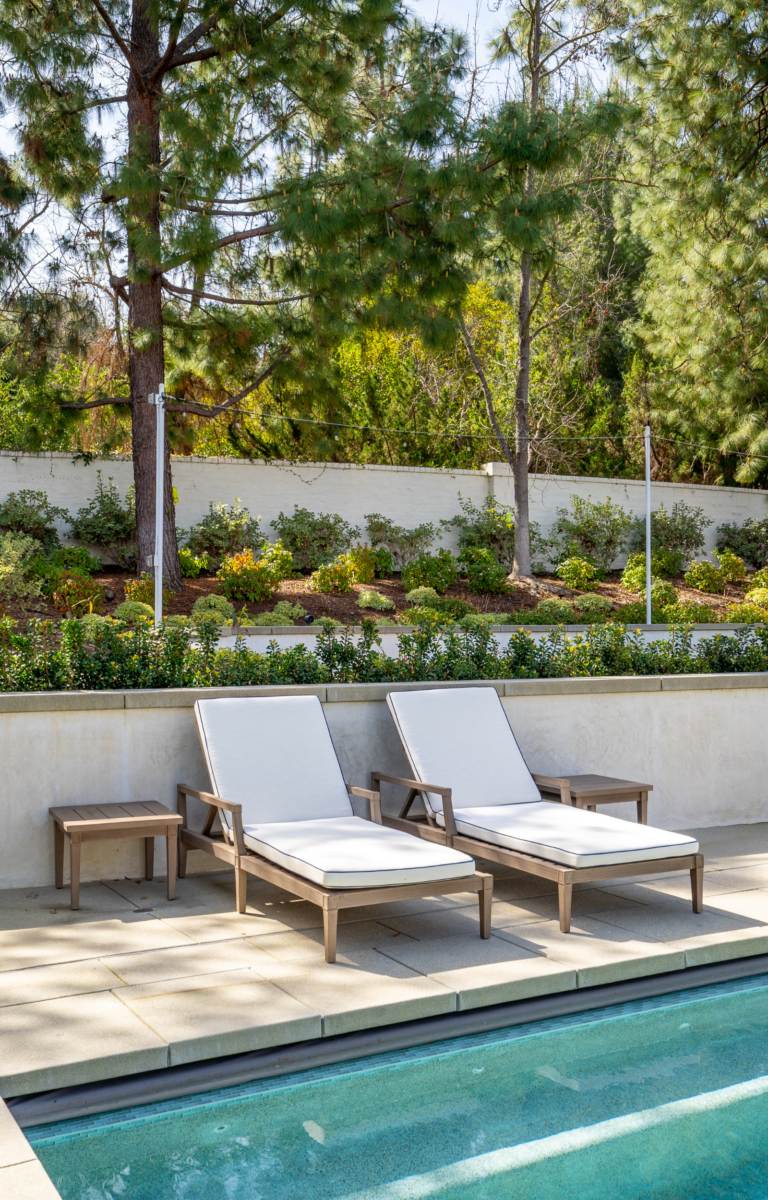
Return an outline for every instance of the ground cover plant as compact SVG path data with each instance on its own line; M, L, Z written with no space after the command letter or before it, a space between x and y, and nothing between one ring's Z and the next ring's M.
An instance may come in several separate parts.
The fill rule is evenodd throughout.
M502 647L486 625L474 622L467 628L426 618L411 632L399 634L397 657L384 656L374 622L365 620L359 638L325 620L313 651L302 644L283 651L273 642L265 654L250 651L241 637L232 649L218 649L219 630L215 622L200 622L196 628L166 622L156 631L142 605L136 604L130 620L64 620L59 625L37 620L20 633L12 619L0 618L0 691L89 690L342 682L381 682L681 674L768 671L768 626L756 626L693 643L692 633L682 627L649 644L626 626L598 625L583 634L569 635L556 628L538 642L521 629Z

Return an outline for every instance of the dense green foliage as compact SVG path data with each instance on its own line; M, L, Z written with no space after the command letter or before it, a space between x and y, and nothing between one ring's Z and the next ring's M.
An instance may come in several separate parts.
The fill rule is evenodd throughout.
M768 670L768 628L758 627L702 640L694 645L690 633L682 629L649 644L623 627L600 625L583 635L568 637L556 629L538 642L520 630L503 650L484 624L446 628L428 618L413 632L399 635L397 657L384 657L374 623L365 621L360 639L328 627L318 634L314 652L301 645L282 651L273 643L265 654L251 652L240 639L233 649L217 649L218 623L202 623L197 630L166 624L157 632L146 619L135 623L63 621L57 630L50 622L34 622L24 634L16 632L13 620L0 620L0 691L89 690L342 682L384 682L623 675L657 675Z

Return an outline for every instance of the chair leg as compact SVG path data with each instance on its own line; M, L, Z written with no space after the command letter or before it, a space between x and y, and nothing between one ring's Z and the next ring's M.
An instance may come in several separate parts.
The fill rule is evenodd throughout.
M637 821L642 824L647 825L647 816L648 796L647 792L641 794L641 798L637 802Z
M167 897L169 901L176 899L177 851L178 840L177 833L177 826L168 826L166 839L167 855Z
M64 859L65 835L62 829L56 824L54 824L55 846L55 885L58 890L64 887Z
M149 881L153 880L154 868L154 837L148 837L144 839L145 841L145 878Z
M245 913L247 901L247 873L236 864L235 870L236 906L236 911L241 914Z
M177 833L177 877L181 879L186 878L187 862L187 846L178 830Z
M336 962L337 943L338 908L327 906L324 902L323 912L325 955L326 962L331 963Z
M478 894L480 913L480 936L484 939L490 938L491 934L491 922L492 902L493 884L494 880L492 874L484 874L483 879L483 885Z
M78 835L74 835L70 837L70 875L71 909L78 910L80 906L80 879L81 845L80 839Z
M559 919L560 923L560 931L563 933L570 933L572 900L572 884L563 882L558 882Z
M692 903L694 913L701 913L703 909L703 859L701 864L691 869L690 873L691 877Z

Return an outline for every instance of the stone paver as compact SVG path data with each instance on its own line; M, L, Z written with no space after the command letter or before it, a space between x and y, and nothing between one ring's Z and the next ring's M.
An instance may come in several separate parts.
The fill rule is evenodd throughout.
M3 1010L0 1025L0 1093L7 1097L155 1069L168 1065L167 1044L109 991L8 1007Z
M115 996L168 1046L168 1064L173 1065L286 1044L322 1036L321 1016L311 1003L303 1004L272 983L254 976L248 970L121 989Z
M0 1194L7 1200L60 1200L60 1196L39 1160L35 1158L34 1160L0 1170Z
M706 863L703 914L692 914L687 871L575 887L572 933L559 933L555 886L511 869L481 866L496 873L491 940L479 939L477 898L469 893L343 911L339 926L338 963L324 963L321 910L278 889L249 878L247 913L236 914L231 870L180 879L178 901L166 901L164 880L121 879L83 885L84 909L72 914L66 893L47 887L0 891L0 1093L9 1096L338 1033L768 952L768 823L698 831ZM0 1167L0 1172L35 1166L32 1160Z

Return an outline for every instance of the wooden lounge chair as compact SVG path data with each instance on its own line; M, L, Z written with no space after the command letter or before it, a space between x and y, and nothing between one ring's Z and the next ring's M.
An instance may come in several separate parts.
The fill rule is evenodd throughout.
M195 704L196 721L212 784L210 794L185 785L178 785L178 806L184 821L179 831L179 876L185 876L187 847L199 848L232 865L235 871L237 912L245 912L247 873L254 875L322 907L326 961L335 962L338 910L404 899L473 891L479 893L481 937L489 937L493 876L475 871L472 857L445 844L425 846L404 833L382 826L378 793L345 785L319 698L309 696L201 700ZM187 797L193 797L210 806L201 832L188 828ZM355 815L350 800L351 794L370 801L370 821ZM212 833L216 815L220 817L221 835Z
M383 816L384 824L430 840L558 883L560 930L570 931L573 883L690 869L694 913L702 912L703 858L695 838L561 804L543 801L520 751L496 690L486 687L391 692L386 698L414 777L403 778L376 771L372 775L372 788L379 791L382 780L411 789L398 817ZM412 804L421 794L426 814L422 818L411 815Z

